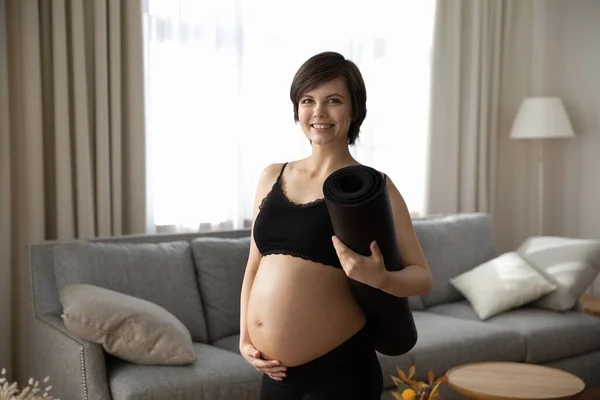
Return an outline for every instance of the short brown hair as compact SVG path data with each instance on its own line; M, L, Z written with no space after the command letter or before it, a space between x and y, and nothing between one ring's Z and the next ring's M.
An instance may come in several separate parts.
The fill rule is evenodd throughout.
M344 79L346 86L351 98L352 111L351 112L351 122L348 134L348 144L353 146L359 135L360 128L366 116L366 89L363 78L356 64L338 53L334 52L324 52L313 56L306 61L299 69L296 73L293 79L290 90L290 98L293 104L294 110L294 119L298 123L298 110L300 98L307 92L320 85L340 77Z

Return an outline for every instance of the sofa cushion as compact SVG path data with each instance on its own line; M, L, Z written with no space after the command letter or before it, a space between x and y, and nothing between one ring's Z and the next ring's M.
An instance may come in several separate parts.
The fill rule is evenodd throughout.
M450 279L450 283L466 297L481 320L485 320L490 317L530 302L556 289L556 285L549 282L515 252L507 252L474 268Z
M163 308L153 303L107 289L85 284L75 284L65 286L60 294L63 311L62 318L66 328L76 335L90 342L101 344L108 353L133 363L153 365L185 365L196 361L192 340L188 329L175 317Z
M427 312L444 315L457 318L473 320L474 321L479 321L479 318L476 313L472 306L467 299L455 302L442 304L431 307L427 309Z
M214 342L213 345L219 348L233 352L238 354L240 353L239 348L240 335L238 334L228 336L224 337Z
M418 380L427 379L427 371L432 370L435 376L443 376L449 368L462 364L489 360L504 361L524 361L526 356L525 339L517 333L503 327L479 321L473 321L427 312L413 312L418 334L418 340L414 348L407 353L411 358L412 363L416 368Z
M428 293L421 296L424 306L428 307L438 304L456 301L465 298L449 283L449 279L491 259L495 256L492 232L492 219L488 214L478 213L467 213L417 218L413 219L413 225L420 243L432 272L434 280L432 290Z
M423 301L420 295L415 295L417 296L412 296L408 297L409 305L412 311L421 311L425 309L425 307L423 303Z
M152 302L162 307L171 313L187 327L194 341L207 342L206 324L194 269L189 242L183 241L156 243L99 243L83 241L75 241L56 245L54 249L54 266L57 285L59 293L66 285L80 283L102 287Z
M494 324L518 332L527 339L527 362L538 363L578 355L595 350L600 350L600 318L578 312L570 312L560 313L534 308L525 307L496 316L489 321Z
M194 343L197 362L187 366L163 366L155 367L132 364L116 360L110 363L108 371L111 394L113 400L172 400L176 398L200 400L256 400L259 394L262 374L258 371L239 355L210 345Z
M574 356L593 351L600 350L600 318L574 311L566 312L559 312L524 306L490 318L485 322L520 334L526 340L527 348L526 362L539 363ZM477 320L477 316L467 301L441 305L428 309L429 312L466 319Z
M553 237L531 237L516 252L526 260L548 280L557 286L557 290L544 296L532 304L536 306L553 310L564 311L572 309L596 277L600 268L600 240Z
M212 343L221 338L239 333L241 290L250 248L250 236L241 238L225 238L203 237L195 239L191 242L195 266L197 270L198 282L201 292L207 320L209 342Z
M573 374L580 378L585 382L587 387L593 388L600 387L600 365L600 351L595 351L572 357L552 361L541 364L543 365L559 369ZM598 400L599 396L595 398L589 396L583 397L582 395L581 400L587 397L587 400ZM600 393L596 392L597 396Z

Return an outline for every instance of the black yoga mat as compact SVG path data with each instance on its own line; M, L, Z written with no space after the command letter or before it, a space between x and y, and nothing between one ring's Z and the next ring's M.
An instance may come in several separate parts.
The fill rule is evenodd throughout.
M405 267L396 245L396 237L390 201L384 177L376 170L368 166L356 165L338 169L324 181L323 192L335 234L347 247L364 256L371 256L370 244L374 239L378 243L387 270L396 271ZM412 349L417 340L417 333L412 313L407 298L394 296L350 278L351 287L354 295L375 331L375 349L381 353L388 355L401 355Z

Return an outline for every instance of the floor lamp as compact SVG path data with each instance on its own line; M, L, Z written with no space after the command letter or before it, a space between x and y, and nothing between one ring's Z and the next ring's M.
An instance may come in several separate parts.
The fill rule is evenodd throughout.
M544 236L544 148L543 139L571 138L575 136L567 114L561 99L557 97L528 97L523 100L514 121L510 135L511 139L538 139L539 152L538 175L538 214L537 218L538 228L538 235Z

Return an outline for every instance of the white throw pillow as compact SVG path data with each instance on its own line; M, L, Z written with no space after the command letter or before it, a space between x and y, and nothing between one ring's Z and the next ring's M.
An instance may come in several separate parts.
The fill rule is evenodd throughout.
M588 287L592 284L600 269L600 240L554 237L531 237L516 252L549 281L557 286L557 290L535 301L532 305L543 308L560 311L564 311L572 309Z
M60 294L63 309L62 318L66 328L76 335L91 342L101 344L107 353L134 363L152 365L183 365L193 363L196 357L190 332L177 318L163 308L151 302L93 285L81 284L74 284L64 287Z
M450 279L450 283L468 299L479 319L484 320L513 308L515 308L532 301L556 289L556 286L543 277L515 252L508 252Z

